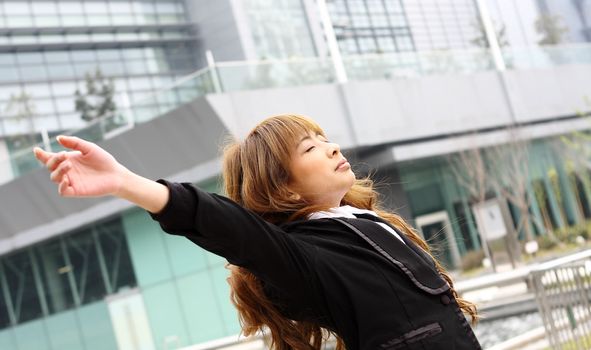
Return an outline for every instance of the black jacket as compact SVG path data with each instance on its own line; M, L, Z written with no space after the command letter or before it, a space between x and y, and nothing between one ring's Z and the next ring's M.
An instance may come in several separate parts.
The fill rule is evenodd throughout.
M347 349L480 349L480 345L444 281L436 271L431 259L403 235L406 245L393 237L378 225L366 219L321 219L298 221L278 226L271 224L227 198L202 191L190 184L170 183L160 180L170 188L170 200L161 213L152 216L166 232L184 236L205 249L226 258L230 263L247 268L263 282L266 294L287 317L296 320L313 321L336 332L345 342ZM358 235L370 232L378 235L382 242L373 247L372 240ZM383 248L391 253L379 252Z

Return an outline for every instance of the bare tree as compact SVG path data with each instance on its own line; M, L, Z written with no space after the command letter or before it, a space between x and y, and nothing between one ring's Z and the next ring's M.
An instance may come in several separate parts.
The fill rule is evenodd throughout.
M473 204L481 204L485 202L490 188L488 176L488 172L483 155L483 150L477 147L471 147L451 155L448 158L448 164L457 182L469 195L469 201ZM486 237L484 235L482 228L478 228L481 240L482 248L485 255L492 264L493 271L496 271L496 265L488 246ZM477 136L477 133L473 133L472 137L474 140ZM480 216L480 211L476 210L475 215ZM483 222L479 216L476 221Z
M491 165L491 171L495 173L490 176L492 185L502 197L506 199L515 206L519 212L520 219L517 224L517 232L524 230L527 242L534 240L534 234L531 226L530 201L536 198L531 198L528 191L529 177L529 142L518 135L517 130L510 128L506 130L509 134L510 143L494 146L488 149L488 154Z

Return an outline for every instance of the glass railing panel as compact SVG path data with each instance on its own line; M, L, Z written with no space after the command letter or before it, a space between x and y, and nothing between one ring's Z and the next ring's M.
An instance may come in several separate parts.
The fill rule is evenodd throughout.
M69 133L93 142L99 142L131 127L136 123L144 123L164 114L176 108L181 104L189 102L198 97L215 91L210 69L202 69L180 80L174 84L152 94L134 104L134 106L120 108L111 115L92 122L84 127L73 132ZM41 166L32 153L32 146L23 146L21 150L8 150L9 157L0 161L0 185ZM2 135L28 134L31 129L28 120L13 118L9 119L0 119ZM51 151L60 151L64 149L53 139L50 144ZM47 147L40 143L35 145L47 149ZM29 145L34 145L31 141Z
M508 69L529 69L550 68L556 66L570 64L591 64L591 45L587 44L572 44L568 45L541 46L521 48L509 48L503 50L503 55Z
M247 62L233 62L221 63L217 65L217 75L220 85L221 90L225 92L232 91L282 87L332 83L336 81L332 63L327 59L315 59L299 59L255 62L251 63Z
M494 70L494 65L490 53L486 50L467 50L459 51L439 50L441 51L406 52L387 54L365 55L344 57L343 60L349 80L390 79L394 78L411 77L440 74L461 74L481 71Z

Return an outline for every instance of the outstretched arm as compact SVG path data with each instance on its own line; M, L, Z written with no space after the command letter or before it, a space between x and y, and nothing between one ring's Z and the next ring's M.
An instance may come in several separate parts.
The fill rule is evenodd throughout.
M68 197L97 197L111 195L125 199L153 213L157 213L161 211L168 201L169 191L166 186L133 173L122 165L109 153L95 144L73 136L58 136L57 140L61 145L70 150L58 153L45 151L38 147L33 150L37 159L43 163L51 173L50 179L58 185L58 191L61 196Z

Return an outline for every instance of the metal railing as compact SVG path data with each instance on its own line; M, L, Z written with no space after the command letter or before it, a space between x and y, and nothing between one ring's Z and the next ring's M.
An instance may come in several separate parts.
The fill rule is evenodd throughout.
M533 270L530 276L540 314L543 320L547 338L553 349L591 349L591 256L587 258L561 265Z

